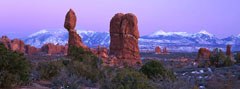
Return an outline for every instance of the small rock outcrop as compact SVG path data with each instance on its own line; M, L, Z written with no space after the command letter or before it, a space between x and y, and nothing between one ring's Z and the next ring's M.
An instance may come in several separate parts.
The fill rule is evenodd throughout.
M67 50L67 47L66 46L58 45L54 45L53 43L50 43L46 44L41 47L41 51L48 54L48 55L59 54L66 54Z
M111 37L110 46L110 53L111 57L112 55L116 57L120 63L121 63L129 65L141 64L142 63L140 59L140 57L138 43L139 36L138 25L137 17L133 14L129 13L127 14L117 13L119 14L115 14L115 16L111 19L110 26L110 39Z
M158 45L155 49L155 54L161 54L161 49Z
M228 56L232 56L231 48L232 46L231 45L227 45L226 50L226 55Z
M163 50L163 54L168 54L168 51L166 47L164 47Z
M6 36L2 36L0 39L0 43L4 44L4 46L8 49L10 49L11 40Z
M207 59L208 60L209 59L211 54L210 50L209 50L206 48L200 48L198 52L198 58L196 59Z
M18 39L13 39L11 42L10 47L12 51L20 52L21 53L25 53L25 46L24 48L25 45L23 41Z
M73 46L77 47L81 47L85 49L89 48L88 47L84 45L81 38L77 33L75 29L76 25L77 18L74 11L71 9L70 9L66 15L65 20L64 27L68 30L69 34L68 47L72 47ZM68 53L70 52L68 49Z
M21 53L25 53L25 48L24 47L25 45L23 41L18 39L15 39L11 40L6 36L2 36L2 38L0 38L0 43L3 43L7 49Z
M39 49L33 46L29 45L25 45L25 53L29 55L33 55L38 53L39 51Z

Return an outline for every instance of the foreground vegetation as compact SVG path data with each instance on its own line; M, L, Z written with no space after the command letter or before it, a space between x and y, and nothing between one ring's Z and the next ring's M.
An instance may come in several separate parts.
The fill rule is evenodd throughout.
M21 85L28 83L30 74L30 62L25 59L24 55L16 52L14 52L7 50L3 44L0 44L0 88L5 88L7 89L12 88L16 86Z

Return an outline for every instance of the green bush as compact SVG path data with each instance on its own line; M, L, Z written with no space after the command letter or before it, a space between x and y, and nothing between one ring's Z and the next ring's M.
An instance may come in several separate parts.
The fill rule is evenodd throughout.
M173 72L170 71L164 68L164 66L158 61L152 60L148 62L144 65L142 67L140 70L143 74L145 74L148 78L153 79L167 79L174 80L175 78L175 74L174 76Z
M80 77L83 77L87 79L88 80L90 80L94 83L98 81L99 80L100 70L98 68L91 66L93 65L85 64L84 62L72 61L71 62L68 66L68 70L72 73Z
M211 66L220 67L230 66L234 64L233 63L230 56L226 56L221 50L217 49L215 49L215 50L211 55L210 60Z
M40 78L40 79L49 80L56 76L60 73L62 64L63 63L59 61L55 61L53 62L43 62L38 64L37 71L39 72Z
M216 48L214 52L211 54L210 61L211 66L219 67L223 67L224 66L224 62L226 58L225 54L222 52L222 50Z
M237 63L240 63L240 53L237 53L235 58L236 58Z
M99 68L102 62L101 61L101 60L96 57L92 52L88 51L84 51L84 49L80 47L79 48L77 47L72 46L71 48L70 46L70 54L68 56L72 59L69 64L71 65L68 65L68 69L72 71L71 72L79 76L80 77L84 77L89 80L90 80L95 83L96 82L99 80L99 76L100 70Z
M233 65L233 61L232 63L230 56L227 56L225 60L224 61L224 66L229 66Z
M143 74L137 71L130 69L119 69L117 72L116 76L111 80L111 84L107 86L109 87L105 89L153 89L153 85L152 87L151 84L147 77Z
M28 82L29 78L30 70L30 62L26 60L26 59L23 54L18 53L7 50L3 44L0 44L0 88L10 88L16 86L14 85L19 85Z

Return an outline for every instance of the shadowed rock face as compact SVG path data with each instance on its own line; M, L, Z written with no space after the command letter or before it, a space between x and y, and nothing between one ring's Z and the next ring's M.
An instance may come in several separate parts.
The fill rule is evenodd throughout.
M87 49L88 47L84 45L81 38L77 33L75 29L77 18L74 11L71 9L70 9L68 13L66 15L64 26L68 31L69 33L68 47L73 47L71 46L79 47L83 47L81 48ZM70 53L70 50L68 50L68 53Z
M25 53L29 55L37 54L39 51L39 49L35 47L29 45L25 45Z
M110 26L110 35L111 39L110 46L110 55L114 55L118 60L119 61L123 61L121 62L126 63L129 65L134 65L137 63L141 63L139 51L138 42L139 34L138 27L137 23L138 25L137 17L133 14L129 13L127 14L117 13L119 14L115 14L115 16L111 19Z

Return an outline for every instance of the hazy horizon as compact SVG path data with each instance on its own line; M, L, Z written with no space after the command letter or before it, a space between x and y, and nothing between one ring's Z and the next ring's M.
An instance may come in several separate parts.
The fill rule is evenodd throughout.
M1 14L0 15L0 35L8 35L16 37L24 37L43 29L64 29L63 25L66 13L71 8L75 11L78 19L77 25L76 29L80 29L96 31L101 31L109 32L109 24L111 19L115 14L120 12L125 13L131 13L135 14L138 18L138 22L139 30L141 35L147 35L159 30L162 30L166 32L182 32L195 33L200 31L205 30L217 36L218 37L223 38L232 35L236 35L240 34L240 12L239 5L240 1L236 0L210 0L212 1L206 0L197 1L189 0L170 0L147 0L149 1L143 0L120 0L122 1L103 0L99 1L95 0L82 1L54 0L43 0L39 1L25 0L20 1L16 0L9 0L7 1L0 1L1 8L0 9Z

